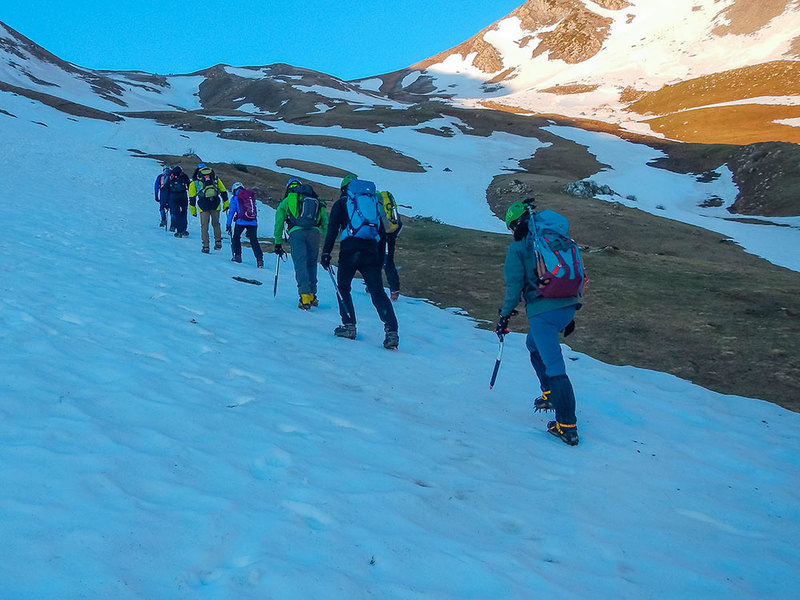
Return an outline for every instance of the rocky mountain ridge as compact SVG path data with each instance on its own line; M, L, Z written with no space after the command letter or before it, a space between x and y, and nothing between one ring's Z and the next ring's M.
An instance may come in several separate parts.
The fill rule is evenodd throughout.
M614 124L622 130L684 141L747 143L774 141L800 142L800 94L796 85L787 87L782 73L795 70L800 62L800 3L795 0L674 0L667 11L660 0L531 0L461 44L407 68L380 76L381 91L391 96L408 93L443 98L462 106L484 106L528 114L548 114ZM728 75L713 82L719 97L686 109L697 88L721 72ZM740 128L735 139L729 139L729 129L707 117L721 115L716 121L730 119L731 107L735 105ZM757 86L751 85L755 68Z

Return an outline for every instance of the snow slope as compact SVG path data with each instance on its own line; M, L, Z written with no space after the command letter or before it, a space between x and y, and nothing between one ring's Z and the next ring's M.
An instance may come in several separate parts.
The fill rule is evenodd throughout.
M227 252L200 254L197 221L190 220L190 238L178 240L159 229L150 187L160 167L153 161L131 158L125 149L143 144L178 145L169 129L131 120L116 124L75 119L37 103L2 92L0 120L3 130L8 188L28 191L7 208L0 248L0 330L4 339L0 362L0 511L0 598L298 598L721 598L795 598L798 582L800 518L800 416L766 402L714 393L664 374L627 367L610 367L565 348L578 399L581 445L570 449L544 432L545 417L530 412L535 387L522 336L510 334L496 389L486 389L498 341L465 318L409 297L396 304L400 325L400 351L383 351L381 325L360 286L354 286L360 339L343 341L330 334L338 319L332 288L321 271L321 307L309 313L298 311L290 268L281 268L278 296L271 297L274 262L257 271L245 250L243 265L231 264ZM233 274L260 279L266 286L236 283ZM190 143L216 148L217 138L197 136ZM44 176L59 187L29 185ZM272 214L262 207L262 231Z

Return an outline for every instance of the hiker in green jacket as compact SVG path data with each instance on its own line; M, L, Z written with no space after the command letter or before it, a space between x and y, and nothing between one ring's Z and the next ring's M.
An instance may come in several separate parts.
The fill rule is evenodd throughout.
M290 179L287 183L285 196L277 208L275 219L274 236L275 252L280 258L286 254L282 247L284 240L284 227L288 228L288 236L299 296L298 308L305 310L318 305L317 292L317 263L321 237L327 232L328 218L324 205L310 184L302 184L298 179Z

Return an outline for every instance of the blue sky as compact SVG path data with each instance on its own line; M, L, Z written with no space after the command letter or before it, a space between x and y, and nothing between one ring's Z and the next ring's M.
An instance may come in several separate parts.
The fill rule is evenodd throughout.
M286 0L190 3L143 0L116 3L94 0L71 2L32 0L5 4L0 20L64 60L89 68L118 70L135 69L158 73L187 73L221 63L244 66L283 62L318 70L346 79L362 77L397 70L458 44L522 4L524 0L395 0L391 2L340 0L335 2Z

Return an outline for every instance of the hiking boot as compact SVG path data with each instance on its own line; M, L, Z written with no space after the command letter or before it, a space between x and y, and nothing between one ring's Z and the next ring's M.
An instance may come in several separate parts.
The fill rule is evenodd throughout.
M216 240L215 242L214 249L215 251L223 249L222 248L222 241L220 240Z
M166 219L162 219L160 222L159 227L165 227L167 226L167 222Z
M264 265L264 264L263 260L257 260L257 268L259 269L263 269ZM239 260L238 262L241 262L241 256Z
M242 263L242 261L241 254L234 254L232 257L231 261L234 262L238 263Z
M390 295L392 301L397 301L399 298L400 291L392 291L391 290Z
M565 443L571 446L575 446L579 444L579 439L576 425L569 425L561 424L556 421L550 421L547 425L548 432L559 438Z
M311 306L313 307L317 307L319 306L319 302L317 297L315 293L311 294L312 297L311 302Z
M183 237L182 233L180 232L176 232L175 234L174 232L174 237L179 238Z
M309 310L312 305L312 299L313 299L311 294L301 294L300 299L298 304L298 308L305 310Z
M384 348L389 349L397 349L399 343L399 339L398 332L394 331L387 331L385 337L383 344Z
M176 228L177 227L173 226L169 228L169 231L172 232L176 232ZM178 237L177 235L176 237Z
M182 232L181 233L181 237L187 237L189 236L189 232L188 231L184 231Z
M350 339L356 339L356 325L352 323L344 324L335 328L334 333L335 336Z
M542 392L541 396L537 397L534 401L534 412L547 411L555 410L549 398L551 391L547 390Z
M208 247L203 247L201 251L206 254L210 253L210 251Z

